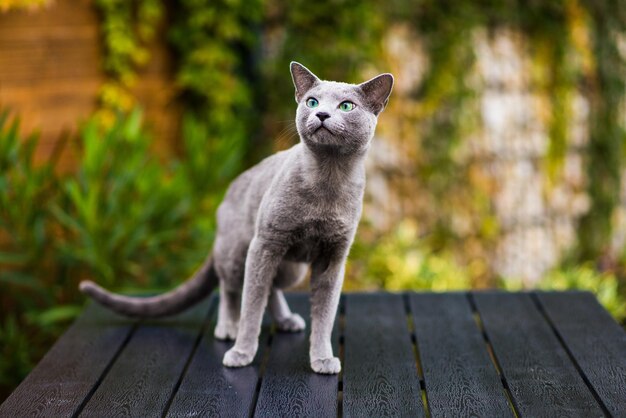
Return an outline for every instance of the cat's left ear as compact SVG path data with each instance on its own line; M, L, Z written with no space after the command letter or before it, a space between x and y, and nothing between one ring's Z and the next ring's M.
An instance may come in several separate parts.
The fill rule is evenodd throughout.
M384 109L387 104L393 87L394 79L392 75L388 73L384 73L375 77L370 80L360 84L359 86L369 106L374 114L377 115Z
M290 67L292 77L295 88L295 94L296 102L299 103L302 98L306 93L309 90L314 86L320 81L312 72L302 65L292 60Z

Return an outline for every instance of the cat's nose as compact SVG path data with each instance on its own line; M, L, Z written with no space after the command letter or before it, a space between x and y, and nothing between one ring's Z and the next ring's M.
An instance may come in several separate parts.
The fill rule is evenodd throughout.
M325 112L319 112L315 114L322 122L327 119L330 118L330 114L329 114Z

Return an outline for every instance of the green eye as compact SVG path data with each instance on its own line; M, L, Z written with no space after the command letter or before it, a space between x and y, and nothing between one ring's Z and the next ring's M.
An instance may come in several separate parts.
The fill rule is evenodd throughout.
M349 101L343 101L339 106L340 110L347 112L353 110L356 106L355 104Z
M314 98L308 98L306 102L307 107L312 108L314 108L318 106L319 104L319 102Z

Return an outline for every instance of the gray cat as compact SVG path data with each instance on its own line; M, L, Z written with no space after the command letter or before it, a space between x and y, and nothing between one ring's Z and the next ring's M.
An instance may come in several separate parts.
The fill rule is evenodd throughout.
M393 84L392 74L382 74L364 83L357 85L321 80L299 63L291 62L291 69L297 104L296 123L301 142L288 150L276 153L245 172L233 181L217 213L217 233L212 254L190 280L164 295L146 298L135 298L113 294L88 281L80 284L81 291L115 311L129 316L156 317L178 313L204 298L219 284L220 298L217 324L214 333L217 339L235 339L235 345L224 355L223 364L230 367L241 367L251 363L257 350L263 312L269 300L270 312L279 330L294 332L304 330L305 322L298 314L291 312L281 289L295 285L302 281L311 267L311 313L310 366L316 373L337 374L341 368L339 359L333 355L330 338L342 286L345 262L360 219L365 181L364 160L374 134L378 116L387 103Z

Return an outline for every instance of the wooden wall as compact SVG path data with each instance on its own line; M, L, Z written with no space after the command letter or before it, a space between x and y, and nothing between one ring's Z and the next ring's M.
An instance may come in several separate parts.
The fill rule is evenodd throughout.
M28 133L37 130L41 133L38 159L49 159L64 133L75 134L80 121L85 119L96 109L98 90L105 78L101 65L102 49L100 38L98 15L90 0L55 0L48 7L35 11L20 11L0 12L0 108L7 108L20 117L22 122L22 133ZM174 97L171 62L164 41L160 39L150 46L152 60L140 73L140 81L134 91L146 111L147 121L156 134L155 145L159 153L168 153L177 136L179 113ZM74 138L69 145L63 148L58 169L67 170L75 166L77 155Z

